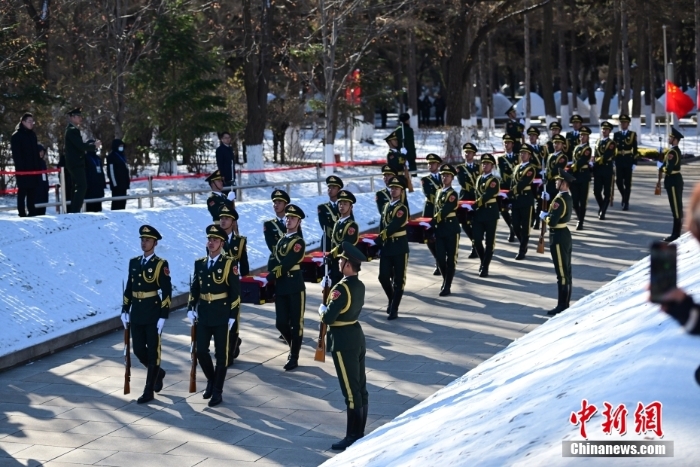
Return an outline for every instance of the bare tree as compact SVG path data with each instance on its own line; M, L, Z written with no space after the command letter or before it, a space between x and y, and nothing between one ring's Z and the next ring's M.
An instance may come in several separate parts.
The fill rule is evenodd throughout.
M541 86L545 109L547 125L557 120L557 115L553 92L552 49L553 11L553 7L551 3L547 3L543 9L543 35L540 60L541 64L539 78Z
M627 14L628 1L622 0L620 3L621 32L622 62L622 73L623 77L622 82L623 89L622 98L620 101L620 113L629 113L629 105L631 86L630 58L629 41L628 12Z
M620 28L621 30L619 8L615 7L614 10L613 30L610 42L610 51L608 63L608 69L604 94L600 113L601 119L605 119L610 118L611 113L609 108L611 99L614 91L615 81L615 74L618 49L620 42ZM617 5L617 0L614 1Z
M560 96L560 114L562 119L562 123L565 124L569 122L569 98L568 75L566 45L566 41L564 29L564 25L566 22L562 2L557 2L557 14L559 22L558 32L559 52L559 60Z

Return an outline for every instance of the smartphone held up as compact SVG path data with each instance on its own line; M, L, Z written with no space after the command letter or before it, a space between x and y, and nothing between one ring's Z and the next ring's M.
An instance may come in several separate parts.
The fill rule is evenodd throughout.
M656 303L662 303L662 297L670 291L676 288L677 274L677 248L675 244L663 242L654 242L651 247L650 260L651 264L650 271L650 288L651 302Z

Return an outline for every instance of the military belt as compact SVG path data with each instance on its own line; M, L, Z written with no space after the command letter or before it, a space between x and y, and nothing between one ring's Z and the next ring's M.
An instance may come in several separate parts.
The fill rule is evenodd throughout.
M218 294L213 294L209 293L201 294L200 297L203 300L210 302L223 299L228 298L228 294L229 293L226 292Z
M672 175L679 174L681 173L679 169L678 171L673 171L669 173L671 174L667 173L667 175Z
M449 213L446 217L445 215L445 218L456 217L456 213L454 212Z
M397 238L408 235L407 234L405 230L403 231L397 232L391 235L390 238Z
M498 199L495 198L491 199L485 202L484 204L492 204L497 202L497 200Z
M531 186L527 186L521 191L525 192L523 191L529 191L531 190Z
M336 322L332 324L328 325L331 327L340 327L345 326L352 325L358 322L357 320L353 320L355 321L345 322Z
M132 297L139 299L143 299L148 298L155 297L159 294L158 293L157 291L143 292L137 292L136 291L132 292Z
M561 223L554 226L549 226L550 230L557 230L567 228L567 224L565 223Z
M625 155L633 155L634 153L634 151L632 150L624 150L620 151L620 154Z
M300 266L298 264L293 266L291 267L293 268L290 268L289 272L300 270Z

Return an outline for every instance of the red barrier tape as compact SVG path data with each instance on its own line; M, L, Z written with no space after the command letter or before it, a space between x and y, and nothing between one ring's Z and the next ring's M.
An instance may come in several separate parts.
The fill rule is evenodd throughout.
M18 189L16 188L7 188L9 189L1 190L0 191L0 196L8 195L12 194L16 194L18 191ZM49 188L50 190L55 189L55 187L58 185L50 185Z
M17 175L21 176L30 175L39 175L43 174L56 173L60 172L60 169L48 169L50 170L40 171L24 171L20 172L12 171L0 171L0 175Z

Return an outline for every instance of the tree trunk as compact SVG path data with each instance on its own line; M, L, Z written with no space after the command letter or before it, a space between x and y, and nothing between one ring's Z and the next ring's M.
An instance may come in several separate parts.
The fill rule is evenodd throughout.
M446 100L446 117L445 122L447 126L461 126L461 117L464 83L462 78L465 59L465 47L467 28L465 14L461 14L453 26L451 37L451 55L448 62Z
M558 19L560 23L558 30L559 54L559 66L560 88L560 113L563 125L569 122L569 103L568 70L566 58L566 46L564 26L566 22L562 3L558 1L557 8Z
M36 52L36 58L39 65L43 72L44 81L49 82L50 78L49 53L49 43L51 0L40 0L40 11L36 10L32 0L23 0L27 13L34 23L35 29L35 41L40 44Z
M488 91L487 91L484 50L485 45L479 48L479 59L478 63L479 75L480 100L481 104L481 116L482 128L484 132L484 137L486 140L489 136L490 109L488 103Z
M636 38L636 53L638 60L634 75L633 94L631 122L632 130L637 132L638 135L641 135L642 98L641 94L642 85L646 67L645 36L643 10L641 5L639 5L635 14L635 23L637 31Z
M524 14L524 63L525 79L524 83L525 89L525 115L526 129L530 126L531 118L531 73L530 64L531 60L530 49L530 35L529 14ZM524 5L526 8L529 4L529 0L525 0Z
M418 91L416 53L415 32L411 27L408 32L408 68L407 72L408 84L408 102L409 114L411 115L410 124L412 128L418 128Z
M629 113L629 103L631 91L631 76L630 67L629 48L628 25L628 19L627 8L628 4L627 0L623 0L621 3L621 29L622 51L623 90L622 99L620 102L620 113Z
M491 130L495 131L495 127L494 100L493 95L501 90L499 89L498 70L498 63L494 60L486 60L489 65L488 82L488 97L487 102L490 116L488 121L489 127ZM493 47L492 33L489 33L487 39L488 57L495 57Z
M614 90L615 80L615 76L614 72L616 68L618 49L620 41L620 20L619 9L615 8L612 36L610 42L610 51L608 63L608 71L606 81L605 90L600 113L602 119L608 119L611 115L610 108L610 103Z
M695 88L696 96L700 89L700 0L695 0ZM696 134L700 137L700 115L696 114L696 118L699 122L696 126ZM696 109L697 109L700 102L697 102Z
M645 94L649 94L650 114L647 123L648 128L650 125L650 134L655 136L656 130L656 108L655 85L653 50L653 44L651 34L646 34L647 44L647 48L646 52L648 58L647 62L648 66L648 75L647 79L648 85L647 90ZM646 24L647 31L651 31L651 23L648 4L645 4L645 10L647 19Z
M557 120L557 115L553 91L552 49L553 13L553 9L552 2L548 2L543 8L543 36L541 50L541 56L540 79L545 109L547 125L552 122Z

